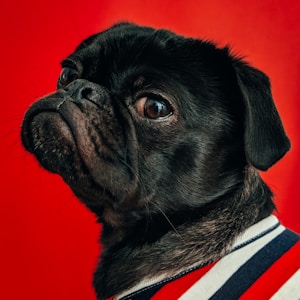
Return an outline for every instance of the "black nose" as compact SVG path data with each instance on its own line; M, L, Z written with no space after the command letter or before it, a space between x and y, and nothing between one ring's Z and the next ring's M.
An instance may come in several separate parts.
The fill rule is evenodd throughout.
M89 100L96 103L97 104L104 104L107 100L109 97L108 91L103 87L99 85L84 79L77 79L72 82L63 89L71 96L73 102L80 103L81 103L86 100Z

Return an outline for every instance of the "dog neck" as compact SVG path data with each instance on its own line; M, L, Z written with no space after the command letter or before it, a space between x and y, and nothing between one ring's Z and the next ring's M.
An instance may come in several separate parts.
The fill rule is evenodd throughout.
M271 200L272 194L260 178L256 170L250 167L245 171L245 181L235 194L215 201L206 206L197 209L193 208L190 213L193 217L185 222L169 226L168 230L164 229L158 237L146 240L144 235L139 239L136 235L134 240L140 240L140 244L132 243L129 238L108 247L104 245L101 261L95 274L94 284L99 300L119 293L133 286L141 280L165 274L171 276L177 273L180 269L189 267L194 264L203 264L216 261L228 253L237 236L246 230L250 226L271 214L275 206ZM158 221L153 220L153 227ZM152 224L148 224L148 228L151 228ZM166 218L163 214L160 218Z

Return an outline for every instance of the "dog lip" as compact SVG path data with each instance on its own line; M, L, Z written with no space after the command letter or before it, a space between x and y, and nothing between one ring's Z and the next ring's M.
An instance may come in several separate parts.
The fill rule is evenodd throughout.
M25 149L31 153L34 153L34 143L32 135L32 123L34 119L38 114L46 112L50 112L57 113L57 108L59 104L65 99L65 95L60 91L56 92L58 93L52 94L36 102L29 108L24 117L21 128L21 139Z

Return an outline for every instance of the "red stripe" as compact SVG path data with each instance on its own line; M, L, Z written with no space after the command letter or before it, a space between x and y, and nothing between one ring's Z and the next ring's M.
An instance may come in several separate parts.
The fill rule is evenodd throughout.
M256 297L264 297L264 299L268 299L277 292L282 285L300 268L300 241L291 248L264 273L238 300L248 300L259 299Z
M164 299L173 300L177 299L185 292L194 284L206 273L216 264L214 263L206 266L202 268L196 270L173 281L172 281L164 286L152 297L151 296L151 300L160 300Z

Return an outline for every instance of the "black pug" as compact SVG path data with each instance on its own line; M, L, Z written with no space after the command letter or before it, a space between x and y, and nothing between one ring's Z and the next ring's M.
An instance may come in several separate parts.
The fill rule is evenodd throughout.
M228 48L220 49L210 42L179 36L166 30L158 30L127 23L121 23L86 39L63 63L57 91L34 103L26 114L22 127L22 138L25 148L36 156L41 165L51 172L60 174L76 195L99 219L103 226L102 238L103 252L94 277L94 285L98 299L202 299L238 299L241 295L252 294L257 300L288 291L284 281L291 280L300 262L289 263L295 268L288 275L283 271L270 278L274 264L284 264L281 258L286 257L299 246L299 237L282 226L272 214L275 208L270 190L262 180L257 170L266 170L279 160L289 150L290 145L272 98L269 81L265 75L242 60L230 54ZM268 279L265 290L255 289L259 282ZM285 279L278 284L269 279L280 276Z

